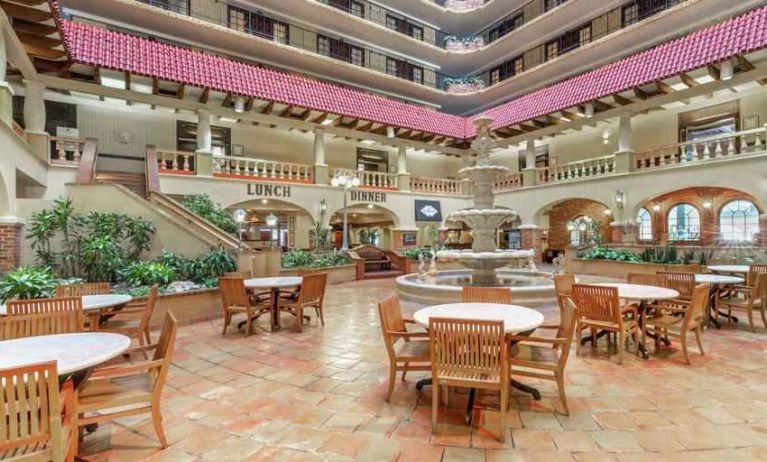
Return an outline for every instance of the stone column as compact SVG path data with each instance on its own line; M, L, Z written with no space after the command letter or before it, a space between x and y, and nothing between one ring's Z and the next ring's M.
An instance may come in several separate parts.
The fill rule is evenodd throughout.
M538 262L542 262L542 253L543 249L542 244L542 235L543 231L542 228L536 225L519 225L521 244L523 250L535 250L534 261Z
M618 150L615 154L615 173L626 173L634 170L634 151L633 136L630 113L620 116L619 123L619 139Z
M759 225L760 225L759 242L762 247L767 247L767 214L763 214L758 218L760 218Z
M50 156L50 136L45 130L46 118L46 114L44 97L45 85L40 82L24 80L26 94L24 102L24 119L26 136L35 153L47 162Z
M523 186L534 186L537 182L536 156L535 149L535 139L529 139L527 141L525 153L526 159L526 166L522 173L523 181Z
M314 169L315 175L314 180L316 184L327 184L329 179L329 170L325 158L325 128L317 127L314 131L314 142L313 149Z
M610 236L610 242L614 244L628 243L631 239L629 234L627 234L626 226L626 222L620 222L614 221L609 224L611 233Z
M22 231L23 224L17 220L4 218L0 222L0 273L4 273L12 270L21 265L21 251L23 244L24 233Z
M197 137L197 146L195 160L195 164L196 174L202 176L211 176L214 169L212 155L211 113L206 110L198 110Z
M410 182L411 176L407 170L407 145L401 145L398 147L397 160L397 183L399 191L411 191L411 186Z
M0 26L0 119L10 127L12 124L12 102L13 90L7 82L6 77L7 56L5 38L2 28Z

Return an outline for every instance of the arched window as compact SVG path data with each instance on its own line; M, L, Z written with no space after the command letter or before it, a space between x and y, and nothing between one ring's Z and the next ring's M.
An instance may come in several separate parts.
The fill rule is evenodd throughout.
M698 240L700 237L700 215L698 210L694 206L684 203L675 206L670 209L668 216L668 227L669 241L683 241Z
M567 227L569 234L570 245L576 247L591 243L593 239L593 218L586 216L579 216L568 222Z
M724 205L721 210L719 215L720 223L720 239L724 241L737 242L753 241L755 236L759 231L759 211L752 202L744 200L734 200Z
M652 217L649 211L644 208L640 208L637 216L638 236L638 240L648 241L652 240Z

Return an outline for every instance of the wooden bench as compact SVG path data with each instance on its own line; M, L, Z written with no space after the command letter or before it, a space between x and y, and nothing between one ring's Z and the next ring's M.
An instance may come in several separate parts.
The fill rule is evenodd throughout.
M382 250L374 248L366 248L366 249L357 251L357 253L365 262L365 272L376 271L387 271L391 269L391 261Z

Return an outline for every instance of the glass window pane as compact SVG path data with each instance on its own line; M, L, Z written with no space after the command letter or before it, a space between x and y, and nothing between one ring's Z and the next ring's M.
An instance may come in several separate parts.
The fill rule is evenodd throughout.
M652 240L652 218L650 212L644 208L641 208L638 213L637 219L638 231L638 239L646 241Z
M726 204L721 210L719 218L720 222L720 240L727 242L746 242L753 241L759 232L759 211L752 202L744 200L736 200Z
M698 210L690 204L680 204L675 206L669 211L668 218L668 236L669 241L681 241L698 240L700 237L700 215Z

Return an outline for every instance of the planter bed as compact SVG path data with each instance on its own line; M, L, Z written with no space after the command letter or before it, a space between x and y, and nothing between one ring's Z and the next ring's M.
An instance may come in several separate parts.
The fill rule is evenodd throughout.
M224 314L218 288L206 288L186 292L159 294L151 321L151 327L161 327L165 316L169 310L173 312L181 325L191 324L220 317ZM144 302L146 297L136 297L133 301Z
M574 258L567 262L566 271L577 274L592 275L623 279L626 279L629 273L654 274L660 271L689 271L693 268L691 265L635 262L628 262L608 260L600 260L582 259Z
M328 272L328 284L335 284L357 280L356 269L356 265L354 264L345 265L321 268L309 268L310 270L320 272ZM299 268L289 268L291 269L282 268L279 272L279 276L297 276L300 270Z

